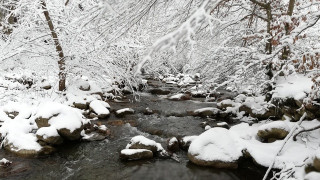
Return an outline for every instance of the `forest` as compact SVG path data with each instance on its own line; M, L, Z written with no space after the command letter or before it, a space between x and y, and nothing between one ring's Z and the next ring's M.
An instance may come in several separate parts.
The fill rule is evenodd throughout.
M32 0L0 0L0 179L181 179L272 180L320 180L320 0Z

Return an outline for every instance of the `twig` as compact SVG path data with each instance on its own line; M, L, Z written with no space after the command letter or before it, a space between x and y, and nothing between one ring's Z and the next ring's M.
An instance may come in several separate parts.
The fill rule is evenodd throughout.
M296 141L297 140L297 136L302 133L305 132L314 131L312 130L320 129L320 125L309 129L304 129L300 131L293 136L293 140Z
M291 137L296 129L297 129L305 118L307 114L305 112L302 117L300 119L291 130L289 134L288 134L284 140L284 141L278 152L273 159L273 160L267 171L264 176L263 180L266 180L275 162L276 158L281 152L285 145Z

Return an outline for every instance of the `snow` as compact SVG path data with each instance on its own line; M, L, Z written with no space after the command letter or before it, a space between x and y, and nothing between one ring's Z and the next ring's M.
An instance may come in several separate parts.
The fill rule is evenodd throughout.
M32 112L32 107L30 107L30 105L22 103L14 102L11 101L6 104L7 105L2 106L2 111L7 112L17 112L19 113L17 117L18 118L29 118L31 116ZM1 114L0 117L1 119Z
M168 144L171 146L172 145L177 142L178 142L177 138L175 137L174 137L170 139Z
M20 133L16 131L15 133L10 133L6 136L5 140L7 140L7 144L11 144L13 145L13 149L11 150L18 151L22 149L27 150L31 150L40 151L42 147L41 147L39 143L37 143L37 137L32 133Z
M23 150L32 150L39 151L42 147L38 144L36 135L44 136L46 138L52 136L59 136L57 130L65 128L70 130L72 132L76 129L80 128L86 120L84 119L80 110L71 107L57 102L46 101L36 105L32 105L28 104L10 102L0 108L0 118L3 122L0 131L1 135L4 140L5 144L11 144L15 151ZM49 123L50 127L43 127L37 130L37 126L34 119L41 118L50 118ZM17 112L20 114L13 119L10 119L3 111L10 112ZM36 133L32 133L36 130Z
M104 131L106 131L108 129L105 125L101 125L97 127L99 128L97 129Z
M189 152L198 159L202 160L211 161L218 160L226 162L233 162L243 155L241 150L244 150L249 153L258 164L268 168L271 165L274 158L282 145L284 140L278 140L272 143L262 143L257 136L257 130L275 128L284 128L287 130L294 126L295 122L283 121L267 122L269 121L261 121L260 123L250 126L246 123L241 123L230 128L230 130L218 127L209 129L197 137L194 138L189 148ZM303 179L304 167L300 165L305 163L305 160L316 156L320 149L318 145L320 140L312 138L310 137L316 137L320 132L320 130L309 132L308 136L312 139L307 143L304 143L304 139L298 136L298 140L294 142L291 137L281 152L276 158L273 168L277 168L279 169L293 167L290 165L295 165L293 171L296 172L295 178L299 179ZM303 121L301 125L304 128L316 127L319 123L317 119L312 121Z
M103 101L97 100L95 100L91 102L89 106L90 106L90 109L91 107L93 111L99 115L109 115L110 113L108 109L109 107L110 109L110 105L107 103Z
M179 82L179 78L176 78L171 76L171 77L164 78L162 81L167 82L165 83L172 82L176 83L178 80Z
M181 99L181 97L182 97L186 94L180 93L169 97L168 99L172 100L173 99Z
M282 145L284 140L278 140L272 143L263 143L258 140L256 135L259 129L268 129L276 127L279 128L284 128L293 127L295 123L294 122L284 121L285 122L280 121L272 122L263 121L258 124L254 124L251 126L245 123L241 123L230 128L230 131L236 135L235 140L239 144L250 154L257 163L268 168L271 164L273 159ZM320 141L319 139L310 139L309 143L304 143L303 138L298 137L298 141L293 141L291 137L281 152L276 158L273 168L277 168L280 169L290 167L291 164L298 165L292 170L296 172L295 176L298 179L303 179L304 167L299 165L306 163L305 162L306 159L316 156ZM301 125L304 128L316 127L319 123L317 119L312 121L303 121ZM310 132L309 137L313 137L317 136L320 132L320 130L317 130Z
M197 138L199 136L186 136L182 138L182 142L187 143L187 142L191 142Z
M212 128L210 127L212 126L207 125L206 124L205 129L206 131Z
M43 127L37 130L36 135L43 136L44 139L47 139L49 137L55 137L59 136L59 135L56 128L52 126L48 127Z
M0 110L0 122L3 121L10 120L10 119L4 111Z
M288 123L285 122L287 121L275 121L259 126L258 130L269 130L269 131L274 128L281 129L285 130L289 132L290 130L290 126L289 128Z
M244 112L240 112L239 109L242 105L244 105L251 109L253 114L264 114L272 105L267 102L264 101L265 97L266 96L260 96L250 97L243 95L245 94L240 94L233 100L227 99L222 101L217 104L218 106L231 105L228 107L226 107L226 111L224 112L235 114L239 119L243 118Z
M189 76L184 76L181 81L183 84L191 84L196 82Z
M29 132L33 131L31 130L36 128L36 126L30 123L30 120L16 117L15 119L6 120L0 128L0 132L2 137L6 139L3 140L8 144L12 144L15 148L16 149L13 149L17 151L21 149L30 150L35 150L37 151L41 149L41 146L37 143L37 139L35 135Z
M300 100L306 97L307 93L310 93L311 89L311 87L313 84L312 79L304 75L298 74L293 74L286 77L279 77L279 78L276 82L276 87L274 91L273 92L273 98L289 98L291 97L297 100Z
M124 109L120 109L116 111L116 114L120 114L126 112L133 112L134 114L134 110L131 108L122 108Z
M152 151L145 149L123 149L122 151L121 149L121 154L128 155L132 155L137 153L148 152L152 152Z
M232 162L237 161L242 155L242 151L241 153L242 148L238 146L236 141L234 139L232 133L231 133L227 130L223 128L211 128L203 133L191 143L189 148L188 153L195 156L196 158L200 160L211 161L215 161Z
M156 143L157 151L160 152L164 152L165 150L160 143Z
M91 88L90 87L90 83L89 85L88 81L84 80L83 81L79 81L78 84L78 88L87 89Z
M251 108L253 113L256 114L264 114L268 108L268 103L264 101L265 97L266 96L259 96L257 97L246 97L243 103L243 105L245 105L250 108Z
M304 180L319 180L320 178L320 173L318 172L311 172L307 174L304 178Z
M198 109L193 112L197 113L201 113L205 111L210 111L214 113L218 113L220 110L216 108L212 107L208 107L204 108Z
M35 118L41 117L44 118L50 118L49 122L50 126L54 126L57 130L65 128L70 130L72 132L77 129L81 127L84 121L83 117L80 110L70 107L69 106L54 102L46 102L40 104L35 116Z
M3 157L0 161L0 166L3 165L7 164L11 164L12 162L4 158Z
M221 122L216 124L219 126L222 126L227 125L229 124L225 122Z
M130 142L126 147L126 149L129 149L131 146L131 144L135 144L137 143L142 144L148 146L152 146L159 147L156 142L145 137L141 135L140 135L133 137L130 141Z

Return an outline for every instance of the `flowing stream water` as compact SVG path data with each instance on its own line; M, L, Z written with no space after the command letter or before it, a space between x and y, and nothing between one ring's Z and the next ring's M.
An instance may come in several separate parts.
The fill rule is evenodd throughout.
M151 160L143 160L126 162L119 159L119 152L123 149L133 136L141 134L160 143L165 147L167 138L175 136L194 135L198 135L205 131L199 124L207 119L197 117L187 116L185 112L206 107L213 107L217 104L214 102L204 102L204 98L196 98L186 101L171 101L160 95L153 95L146 91L136 95L129 95L121 102L110 102L111 109L132 108L137 112L133 115L129 115L119 119L112 114L107 120L98 120L107 126L111 131L111 136L107 139L102 141L86 142L71 142L63 144L53 155L35 158L28 158L18 157L1 149L0 152L0 158L4 157L14 162L9 168L0 168L0 179L30 179L34 180L39 179L93 179L97 180L102 179L157 179L161 180L168 179L206 179L229 180L251 180L262 179L266 169L264 168L255 166L252 162L246 161L239 164L239 168L235 170L216 169L207 167L200 167L193 164L187 159L187 152L181 150L177 153L180 163L171 159L163 159L155 158ZM166 89L173 93L179 91L179 88L174 85L165 85L156 82L151 88L156 87ZM156 114L146 115L142 112L147 108L158 111Z

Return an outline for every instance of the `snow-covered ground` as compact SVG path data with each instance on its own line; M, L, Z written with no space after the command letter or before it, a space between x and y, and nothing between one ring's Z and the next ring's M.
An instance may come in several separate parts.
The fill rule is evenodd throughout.
M273 97L276 98L278 97L283 98L289 98L291 97L297 100L300 100L308 96L306 95L309 94L311 90L311 86L313 85L311 78L305 75L297 74L291 74L293 75L279 77L276 82L276 87L274 91L273 92Z
M320 150L319 146L320 142L319 136L320 130L316 130L298 137L297 141L294 141L291 136L288 141L284 140L276 140L275 142L269 143L262 142L260 138L257 135L258 131L262 129L279 128L289 130L295 126L296 122L284 121L276 121L272 122L268 121L263 121L250 126L246 123L242 123L234 126L229 130L221 128L211 128L192 140L188 153L194 156L198 160L210 162L222 161L228 163L236 162L241 156L249 156L253 158L254 162L265 167L271 166L277 169L282 169L285 173L282 174L285 179L291 177L297 179L304 179L305 174L304 170L308 163L311 163L315 157L319 154ZM320 125L317 119L312 121L304 121L298 129L306 129ZM286 143L283 149L280 148Z

